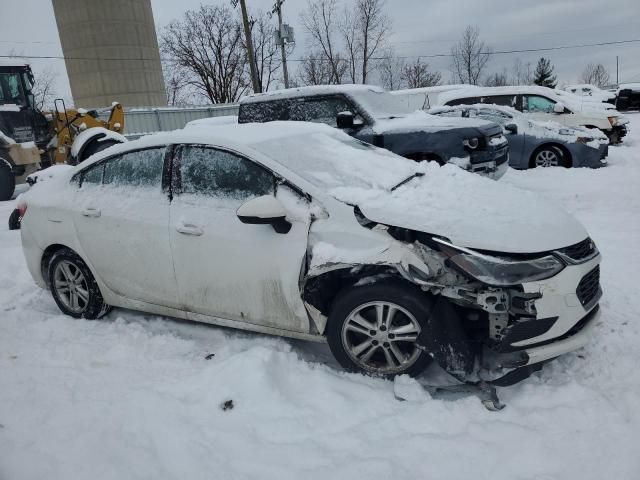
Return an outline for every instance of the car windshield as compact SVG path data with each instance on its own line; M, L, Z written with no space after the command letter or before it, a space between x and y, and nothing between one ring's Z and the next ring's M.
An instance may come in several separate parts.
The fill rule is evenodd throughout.
M374 118L386 118L405 115L416 110L405 100L386 92L371 90L348 91L348 95L354 100L366 111Z
M268 156L320 189L338 198L340 190L352 188L366 189L372 192L382 189L389 190L421 169L419 164L382 149L352 138L341 132L330 133L322 132L292 136L264 141L251 145L254 149Z

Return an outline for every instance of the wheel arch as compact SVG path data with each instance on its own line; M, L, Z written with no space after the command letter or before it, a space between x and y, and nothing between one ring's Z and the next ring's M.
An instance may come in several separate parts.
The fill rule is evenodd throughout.
M321 334L326 335L326 320L330 313L334 300L347 289L356 286L360 281L364 285L383 282L389 282L400 283L408 288L419 288L415 284L404 278L396 268L390 265L358 265L357 267L349 266L329 271L307 278L302 286L301 293L303 302L314 308L323 318L323 328L319 329Z

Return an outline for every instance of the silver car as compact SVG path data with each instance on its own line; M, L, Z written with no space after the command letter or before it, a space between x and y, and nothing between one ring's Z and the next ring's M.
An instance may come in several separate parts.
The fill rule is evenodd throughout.
M525 115L512 108L498 105L477 104L433 108L429 113L440 116L485 119L502 125L510 148L509 166L520 169L557 166L598 168L607 165L606 158L608 154L609 139L599 130L579 127L569 127L553 122L543 122L532 120Z

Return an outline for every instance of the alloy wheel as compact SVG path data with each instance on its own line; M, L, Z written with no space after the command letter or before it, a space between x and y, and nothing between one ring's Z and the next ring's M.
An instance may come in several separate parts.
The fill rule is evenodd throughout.
M535 163L536 167L555 167L560 165L560 160L558 154L552 150L545 150L538 152L535 158Z
M72 262L67 260L62 260L55 266L54 277L54 283L53 287L64 306L74 313L79 314L85 310L89 302L89 290L87 280L79 267Z
M347 353L356 364L367 371L384 375L394 374L404 371L413 365L421 353L415 342L421 330L420 324L410 312L396 304L384 301L376 301L361 305L352 311L343 324L341 336L343 345Z

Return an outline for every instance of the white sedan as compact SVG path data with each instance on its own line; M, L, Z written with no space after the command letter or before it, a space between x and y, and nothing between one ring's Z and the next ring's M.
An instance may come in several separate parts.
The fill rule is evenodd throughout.
M491 372L511 373L497 382L510 383L525 377L548 360L585 344L598 313L600 255L585 230L574 218L530 193L488 180L449 165L412 161L354 139L329 126L292 122L195 128L147 137L102 151L77 167L60 167L21 197L22 241L28 267L37 284L50 290L61 311L76 318L99 319L113 306L278 335L325 341L344 368L380 375L417 374L433 359L458 378L468 378L479 363Z

